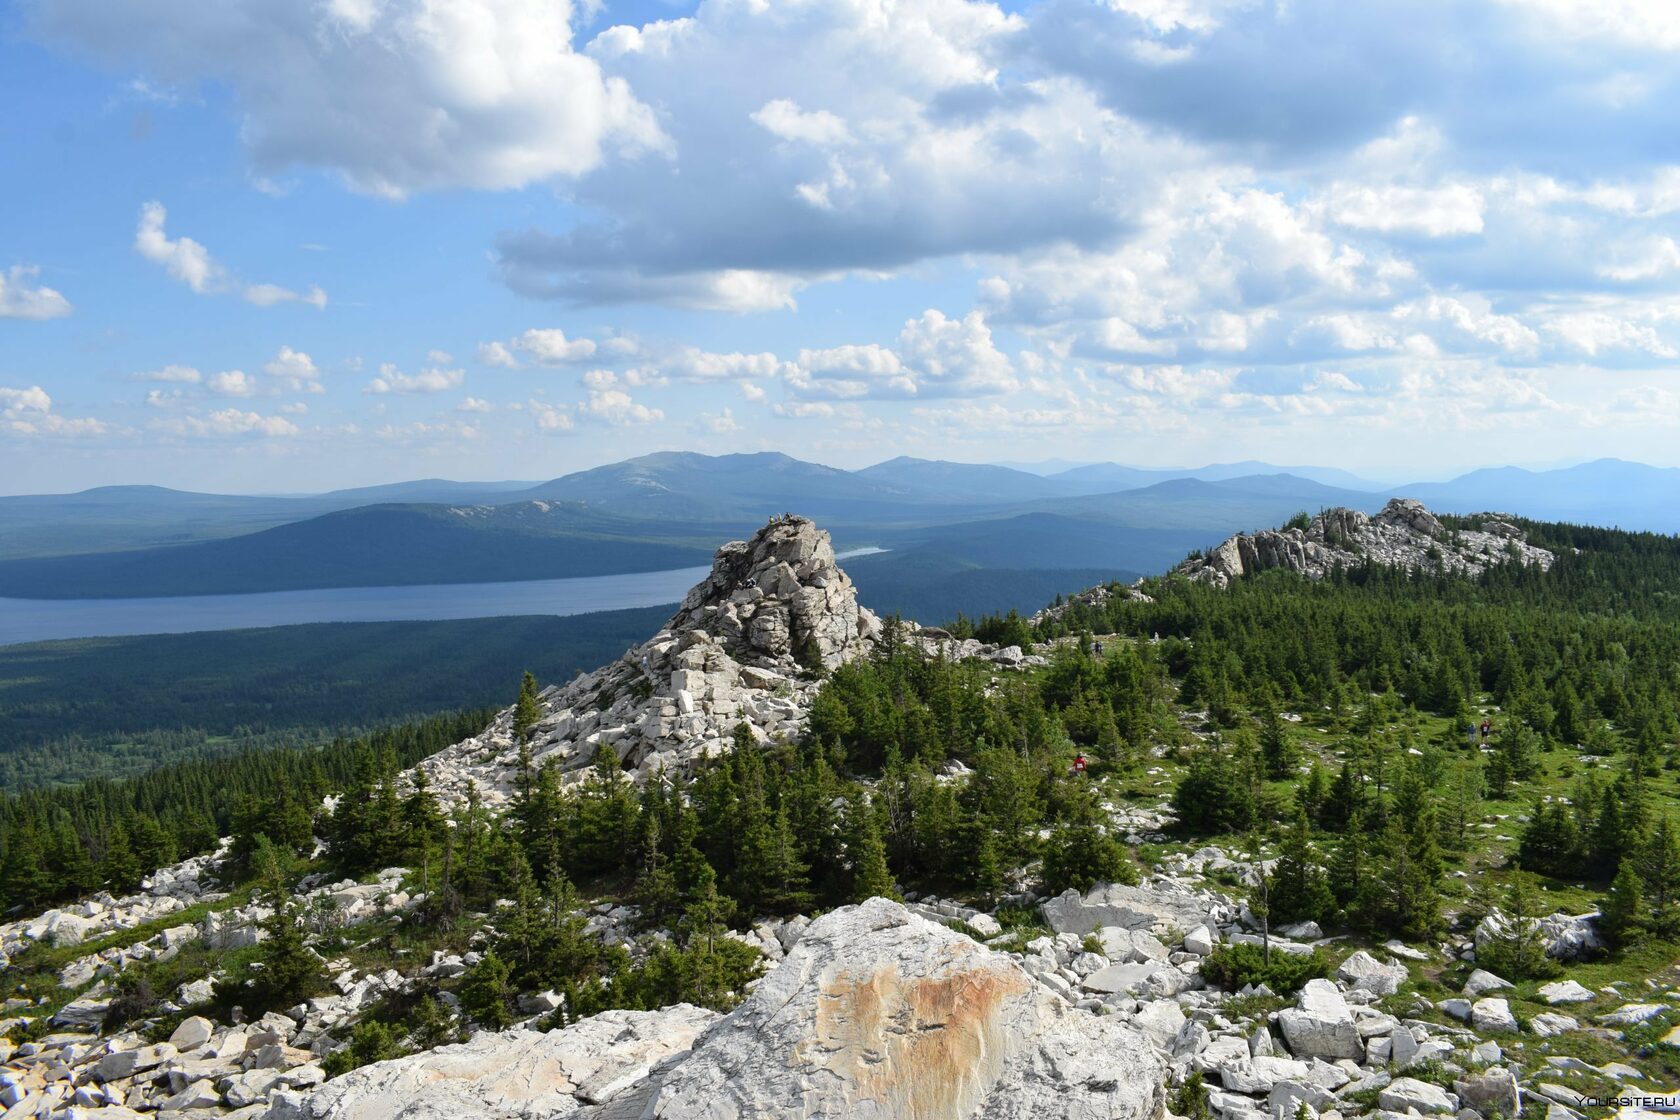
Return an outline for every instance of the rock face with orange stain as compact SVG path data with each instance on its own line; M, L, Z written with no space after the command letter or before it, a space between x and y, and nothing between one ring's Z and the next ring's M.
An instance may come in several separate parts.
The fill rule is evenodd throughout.
M785 961L760 984L744 1004L705 1033L686 1057L628 1097L642 1101L645 1117L669 1120L868 1117L872 1120L1055 1118L1151 1120L1162 1112L1164 1067L1145 1037L1129 1024L1075 1010L1033 981L1013 960L887 900L876 899L829 914L812 924Z

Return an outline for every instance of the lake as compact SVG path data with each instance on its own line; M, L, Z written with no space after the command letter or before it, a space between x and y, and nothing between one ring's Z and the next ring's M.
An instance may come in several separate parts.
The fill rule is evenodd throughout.
M537 581L322 589L249 594L129 599L39 600L0 598L0 645L61 639L239 629L309 623L443 620L522 615L569 615L676 603L709 572L709 565L661 571ZM838 554L840 559L882 552L880 548L861 548Z

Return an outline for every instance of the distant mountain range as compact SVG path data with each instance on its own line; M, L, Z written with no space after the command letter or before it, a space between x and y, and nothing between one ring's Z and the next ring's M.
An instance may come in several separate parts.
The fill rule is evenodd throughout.
M208 495L148 486L107 487L74 494L0 498L0 597L86 598L251 592L303 588L515 580L644 571L701 564L721 540L748 534L772 514L798 510L834 531L838 546L879 545L888 553L851 562L867 602L873 586L879 606L939 618L927 603L953 601L963 587L980 595L970 612L1048 590L1162 570L1196 549L1239 531L1280 523L1296 511L1343 505L1374 512L1397 493L1447 512L1501 511L1531 517L1672 532L1680 530L1680 471L1608 459L1555 471L1482 470L1452 480L1384 490L1346 471L1242 462L1174 472L1095 463L1046 474L1003 466L897 458L853 472L769 452L717 456L665 451L537 483L424 480L305 496Z

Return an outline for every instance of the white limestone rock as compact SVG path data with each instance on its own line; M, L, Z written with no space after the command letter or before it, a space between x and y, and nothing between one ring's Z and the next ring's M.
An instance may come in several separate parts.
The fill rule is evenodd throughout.
M1527 543L1524 535L1506 520L1489 521L1479 529L1450 533L1415 499L1394 498L1375 517L1347 508L1328 509L1314 517L1305 530L1293 528L1233 536L1205 555L1184 562L1175 571L1221 588L1245 574L1280 567L1319 579L1338 567L1356 567L1367 560L1408 570L1434 570L1473 576L1512 557L1524 564L1548 570L1556 557L1550 552Z
M1493 991L1512 988L1511 983L1488 971L1477 968L1468 977L1463 990L1465 996L1474 999Z
M482 1032L468 1042L361 1067L308 1094L277 1092L272 1099L265 1120L455 1120L462 1117L509 1120L534 1116L564 1116L577 1112L581 1104L602 1104L645 1077L656 1064L686 1051L717 1014L684 1003L655 1012L610 1011L545 1035L530 1031Z
M1513 1032L1518 1031L1518 1024L1506 999L1492 997L1485 997L1472 1004L1470 1021L1473 1028L1480 1033Z
M1452 1096L1439 1086L1411 1078L1402 1077L1396 1079L1380 1091L1378 1099L1381 1108L1395 1112L1403 1113L1414 1109L1421 1114L1454 1114L1458 1108Z
M1335 977L1350 987L1372 992L1378 995L1393 995L1410 976L1405 966L1394 961L1382 962L1362 949L1346 959L1337 970Z
M1279 1022L1290 1050L1297 1058L1316 1057L1332 1060L1346 1058L1357 1060L1364 1056L1364 1047L1347 1004L1332 982L1315 978L1304 985L1298 997L1297 1007L1285 1009L1279 1013Z
M1008 958L884 899L873 900L832 912L811 924L782 965L760 982L746 1002L705 1034L686 1058L661 1075L647 1092L647 1120L687 1120L800 1116L810 1119L850 1117L1114 1118L1118 1120L1151 1120L1162 1106L1165 1069L1141 1030L1112 1016L1097 1017L1067 1007Z
M1596 993L1574 980L1560 980L1543 985L1536 991L1540 998L1550 1005L1555 1006L1568 1003L1589 1002L1596 998Z

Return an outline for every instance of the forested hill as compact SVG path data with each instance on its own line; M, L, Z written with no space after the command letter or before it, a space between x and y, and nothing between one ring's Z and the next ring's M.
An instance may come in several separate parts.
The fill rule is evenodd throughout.
M1680 669L1680 537L1518 520L1529 543L1557 555L1550 571L1510 561L1474 577L1397 569L1369 560L1357 567L1336 567L1318 581L1281 569L1248 575L1223 589L1178 576L1144 581L1141 596L1114 594L1096 606L1077 596L1037 625L1040 639L1087 631L1163 638L1171 667L1185 676L1181 700L1220 712L1263 706L1267 696L1295 705L1349 706L1366 694L1394 691L1411 705L1445 714L1461 714L1471 696L1484 691L1534 731L1572 743L1605 738L1613 727L1646 749L1674 740Z

